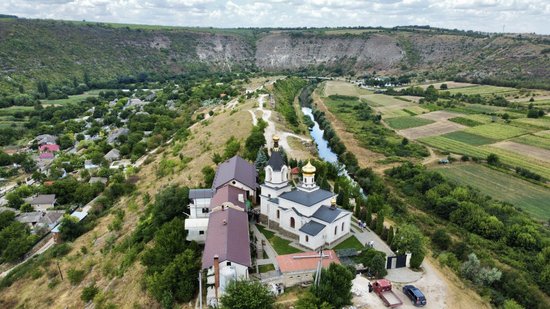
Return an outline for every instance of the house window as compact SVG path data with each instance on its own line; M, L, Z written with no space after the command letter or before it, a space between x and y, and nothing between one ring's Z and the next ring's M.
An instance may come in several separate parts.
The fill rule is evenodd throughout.
M337 225L334 230L334 235L338 234L337 233Z
M231 262L228 261L226 264L227 266L231 266Z
M278 209L276 212L276 218L279 219L280 217L280 212Z
M209 213L209 208L202 208L202 212L203 214L208 213Z
M307 234L305 237L305 241L308 242L309 242L309 238Z
M199 235L204 235L204 232L206 231L199 231Z
M343 233L344 229L345 223L342 223L342 226L341 229Z
M292 216L290 219L290 226L291 228L295 228L295 220Z

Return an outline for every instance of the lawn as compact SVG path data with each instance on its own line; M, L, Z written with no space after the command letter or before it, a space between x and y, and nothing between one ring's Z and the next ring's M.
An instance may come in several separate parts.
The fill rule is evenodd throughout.
M264 227L260 225L256 225L259 230L268 240L273 247L276 252L280 255L296 253L303 252L295 247L290 246L291 241L281 238L273 232L268 230Z
M535 135L524 135L517 138L513 139L512 140L512 141L524 144L533 146L550 150L550 136L546 137Z
M529 133L530 131L526 129L520 128L510 125L495 123L487 124L466 129L465 132L474 134L490 138L497 140L502 140L507 139L521 135Z
M275 268L273 264L268 264L264 265L259 265L259 271L260 273L264 273L275 270Z
M386 123L391 127L397 130L406 129L414 127L422 126L433 123L434 121L427 119L416 117L407 116L405 117L398 117L385 120Z
M41 100L42 105L61 105L74 103L75 104L79 103L85 100L86 98L91 97L97 97L97 94L87 93L83 93L85 94L75 95L70 96L66 99L50 100Z
M468 144L476 146L494 143L496 140L482 136L473 134L463 131L457 131L453 132L442 135L444 137L451 139Z
M550 209L547 202L550 201L550 189L546 188L489 168L478 164L442 166L435 169L448 178L462 185L469 185L479 190L483 193L503 201L508 202L522 209L536 218L542 220L546 220L550 219Z
M354 235L352 235L332 249L335 249L333 250L347 249L354 248L352 249L360 250L364 249L364 247L357 239Z

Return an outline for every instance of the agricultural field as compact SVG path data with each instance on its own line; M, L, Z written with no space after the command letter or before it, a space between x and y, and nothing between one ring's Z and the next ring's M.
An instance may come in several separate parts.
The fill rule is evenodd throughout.
M394 129L399 130L405 129L422 126L433 123L435 121L418 117L406 116L404 117L397 117L388 119L385 121L388 125Z
M452 132L461 130L465 128L465 126L445 120L434 122L434 123L418 127L411 128L403 130L398 131L399 134L409 139L413 140L425 137L431 136L435 136Z
M373 94L371 95L366 95L361 97L363 101L364 101L378 112L382 114L383 119L387 119L391 118L411 116L423 114L429 112L429 111L413 101L405 98L399 97L394 97L381 94Z
M368 90L359 87L353 84L343 81L328 81L324 83L324 87L323 91L325 96L336 95L354 96L357 97L372 94L372 92Z
M457 131L453 132L442 135L443 137L451 139L471 145L477 146L494 143L496 140L482 136L473 134L463 131Z
M491 138L497 140L502 140L511 138L529 133L531 132L526 129L520 128L510 125L495 123L487 124L466 129L465 132L486 137Z
M506 108L504 107L487 105L477 104L465 104L465 106L459 106L451 108L450 110L455 111L460 113L473 114L491 114L495 113L497 114L506 112Z
M542 148L550 150L550 133L547 137L536 135L524 135L517 138L511 140L515 142L533 146Z
M537 160L544 161L548 162L550 165L550 150L539 148L541 147L534 146L518 143L511 141L504 141L490 145L493 147L497 147L503 149L533 158Z
M455 118L451 118L448 120L459 124L461 124L470 127L479 126L477 125L482 125L483 123L476 120L471 119L464 117L453 117Z
M461 82L447 81L443 81L445 82L431 83L427 84L415 85L416 86L425 89L432 85L437 89L441 89L440 88L442 84L446 84L448 88L448 89L461 88L478 86L475 84ZM401 87L395 89L400 90L408 87L409 86L405 87Z
M82 94L78 95L74 95L70 96L66 99L48 100L41 100L42 105L47 106L52 105L52 106L69 104L73 103L75 104L79 103L89 97L97 97L99 92L99 90L91 92L86 92Z
M513 124L517 123L526 124L532 127L535 127L543 129L550 129L550 117L545 116L547 117L537 118L526 118L516 119L512 121Z
M509 95L514 94L519 92L517 89L508 87L502 87L487 85L473 85L475 86L461 87L447 90L452 94L459 93L470 95L480 94L481 95L497 94L504 95Z
M537 219L547 221L550 217L550 209L547 202L550 201L550 189L524 180L509 176L509 175L478 164L461 164L443 167L439 166L434 169L446 177L462 185L469 185L479 190L483 193L501 200L512 204L522 209Z

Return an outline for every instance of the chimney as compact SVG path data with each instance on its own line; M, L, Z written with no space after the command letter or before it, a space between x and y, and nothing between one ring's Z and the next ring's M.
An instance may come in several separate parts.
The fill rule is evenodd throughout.
M216 255L214 257L214 262L213 267L214 265L215 284L215 292L216 300L218 299L218 295L219 283L220 283L219 278L219 257L220 256Z

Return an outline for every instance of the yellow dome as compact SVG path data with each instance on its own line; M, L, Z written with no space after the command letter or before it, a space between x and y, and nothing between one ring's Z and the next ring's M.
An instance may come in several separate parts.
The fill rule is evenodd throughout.
M302 168L303 173L312 174L316 172L316 168L308 161L308 163L303 167Z
M273 135L273 140L275 141L279 141L280 139L281 138L277 135Z
M331 205L336 205L337 201L335 197L332 197L331 201Z

